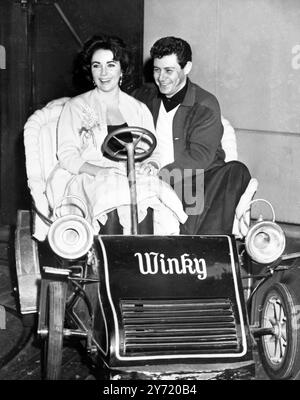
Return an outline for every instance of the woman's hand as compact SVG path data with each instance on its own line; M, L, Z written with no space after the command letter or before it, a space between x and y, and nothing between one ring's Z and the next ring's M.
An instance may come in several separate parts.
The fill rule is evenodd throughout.
M114 174L123 175L121 171L117 168L113 167L98 167L99 169L96 175L95 174L95 178L96 180L99 176L100 178L100 179L104 177L108 177Z
M155 163L151 162L142 162L137 169L137 172L141 174L148 175L156 176L157 175L159 170L157 165Z
M103 167L99 166L86 162L80 167L79 172L80 173L85 173L92 176L96 177L99 174L107 175L107 176L114 173L121 173L119 169L116 167Z

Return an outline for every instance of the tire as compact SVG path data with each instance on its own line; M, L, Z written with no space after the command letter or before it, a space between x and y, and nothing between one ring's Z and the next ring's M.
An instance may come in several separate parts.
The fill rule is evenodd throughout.
M258 348L264 370L271 379L281 380L288 379L294 379L300 368L300 331L298 326L297 315L299 301L297 301L294 293L284 284L280 283L276 283L267 290L262 303L262 309L260 317L260 327L267 328L273 327L276 332L272 335L265 335L261 337L258 344Z
M65 282L53 281L48 284L47 299L47 305L46 316L48 323L48 334L44 344L44 379L49 380L59 380L61 376L63 341L63 334L65 310L66 294L67 285Z

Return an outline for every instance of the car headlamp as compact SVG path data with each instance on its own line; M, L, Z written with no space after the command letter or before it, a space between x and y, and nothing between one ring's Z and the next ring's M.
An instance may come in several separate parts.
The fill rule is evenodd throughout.
M252 204L256 201L263 201L269 205L273 213L272 221L264 220L261 215L249 230L245 238L245 244L247 252L252 259L258 263L267 264L276 261L283 253L286 243L285 235L282 229L275 221L275 215L274 210L270 203L262 199L257 199L251 202Z
M93 243L93 229L90 223L84 218L78 215L65 215L55 220L51 225L48 234L48 242L54 252L61 257L67 259L77 259L85 255L91 247Z

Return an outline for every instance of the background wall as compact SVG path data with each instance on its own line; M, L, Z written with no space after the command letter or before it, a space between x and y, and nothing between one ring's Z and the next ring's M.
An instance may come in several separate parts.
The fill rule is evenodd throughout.
M127 83L125 89L129 91L140 85L142 81L143 31L144 4L142 0L122 0L122 10L120 6L120 0L90 0L86 3L79 0L26 0L22 1L0 0L0 224L15 225L18 209L31 209L31 199L27 185L23 139L23 127L28 117L37 109L42 107L49 101L59 97L72 96L80 92L83 88L74 88L72 80L73 61L83 42L94 34L113 34L121 37L135 49L135 72L131 81Z
M263 197L270 201L275 208L277 220L283 222L300 223L300 52L300 0L145 0L144 43L144 61L148 59L150 46L160 37L170 35L182 37L191 44L193 51L193 68L190 78L217 96L224 116L229 119L236 130L237 135L239 159L247 164L252 175L259 179L259 188L256 198ZM253 210L255 215L259 210Z

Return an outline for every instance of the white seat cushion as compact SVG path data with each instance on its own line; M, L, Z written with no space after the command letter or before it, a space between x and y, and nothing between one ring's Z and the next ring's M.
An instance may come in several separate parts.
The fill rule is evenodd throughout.
M234 160L238 160L237 144L235 131L233 127L227 119L225 119L222 115L221 119L224 130L223 132L223 136L221 142L222 147L225 153L225 162L233 161Z
M61 113L64 104L69 98L65 97L49 102L43 109L35 111L28 119L24 127L24 141L26 161L27 182L31 195L38 210L48 218L50 217L50 212L48 202L45 193L47 179L57 162L56 153L57 149L56 142L56 131L58 119ZM48 230L48 226L42 221L40 217L36 215L34 226L34 236L39 240L44 240Z

